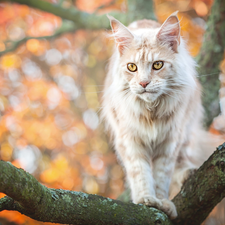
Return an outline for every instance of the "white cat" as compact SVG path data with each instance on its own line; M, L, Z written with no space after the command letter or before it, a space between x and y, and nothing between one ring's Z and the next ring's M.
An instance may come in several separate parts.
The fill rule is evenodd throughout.
M106 79L103 98L103 116L113 135L116 152L125 169L128 182L131 189L133 203L140 203L158 208L166 213L173 219L177 216L176 206L169 199L169 191L172 177L177 186L172 188L171 195L176 194L179 190L190 169L194 169L201 165L216 146L207 146L208 152L202 142L208 134L203 129L201 123L202 119L201 88L196 78L195 62L189 54L180 35L180 23L175 12L161 25L155 21L143 20L134 22L127 28L113 17L109 16L113 33L112 34L115 39L116 47L110 62Z

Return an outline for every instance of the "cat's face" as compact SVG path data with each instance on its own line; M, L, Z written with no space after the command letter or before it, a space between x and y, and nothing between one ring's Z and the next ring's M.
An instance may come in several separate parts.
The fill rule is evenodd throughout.
M164 94L165 96L169 96L176 75L175 62L176 56L180 42L180 30L179 21L176 14L172 14L164 23L162 26L157 28L146 25L147 21L144 28L138 26L138 24L134 24L129 29L112 17L109 17L114 36L119 54L119 67L121 78L126 81L126 86L130 89L128 90L142 99L147 102L153 102Z
M176 75L173 64L174 64L175 54L172 50L165 47L160 47L160 52L156 42L154 45L152 42L151 47L146 46L137 49L137 47L131 47L121 56L120 61L120 67L121 75L126 82L129 87L130 91L136 95L141 99L147 102L153 102L161 96L170 94L171 87L171 83L174 79Z

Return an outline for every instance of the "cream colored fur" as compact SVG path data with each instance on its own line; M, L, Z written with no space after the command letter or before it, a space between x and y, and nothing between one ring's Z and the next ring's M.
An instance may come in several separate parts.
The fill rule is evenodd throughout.
M189 54L184 42L180 36L180 24L175 12L166 20L162 26L156 22L148 20L136 21L127 28L114 18L109 16L113 32L113 36L117 45L109 65L105 85L103 99L103 116L109 129L112 131L116 152L125 169L128 183L131 189L133 202L145 204L162 210L172 218L177 216L176 208L169 199L169 195L175 195L179 190L190 169L194 169L200 166L205 159L209 156L216 146L207 146L206 151L202 151L202 142L208 133L203 130L201 122L202 121L201 88L196 78L195 62ZM163 61L163 67L157 71L152 68L155 61ZM136 72L130 72L127 67L127 63L135 63L138 68ZM141 82L150 83L145 87L141 86Z

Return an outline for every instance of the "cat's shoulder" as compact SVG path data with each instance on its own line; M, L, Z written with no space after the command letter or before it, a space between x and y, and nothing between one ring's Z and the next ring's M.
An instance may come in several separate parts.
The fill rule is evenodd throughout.
M132 29L136 29L151 28L159 28L161 25L157 22L152 20L142 19L144 20L140 20L132 22L128 27L128 28Z

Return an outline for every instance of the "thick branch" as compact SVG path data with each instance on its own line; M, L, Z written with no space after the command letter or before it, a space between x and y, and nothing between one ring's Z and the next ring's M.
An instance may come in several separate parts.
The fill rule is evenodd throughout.
M225 196L225 142L223 145L219 146L215 152L211 156L185 183L178 195L173 199L173 201L177 208L178 214L178 218L174 222L175 224L180 225L197 225L201 224L212 210Z
M177 219L173 221L173 224L180 225L198 225L202 223L206 218L211 211L225 196L225 142L223 145L219 146L212 156L187 180L181 190L173 200L172 200L176 206L178 213ZM127 202L130 200L130 190L126 190L119 198L121 200Z
M143 225L164 224L173 225L171 223L165 214L156 209L130 203L124 203L120 201L102 197L95 195L89 195L84 193L69 191L58 189L51 189L46 187L41 184L32 176L23 170L15 167L10 163L0 161L0 191L8 195L10 197L6 197L0 200L0 210L16 210L30 217L39 221L72 224L92 225L99 224L114 224Z
M61 223L78 224L160 224L164 225L168 224L172 224L165 214L156 209L130 203L124 203L120 201L102 197L95 195L89 195L85 193L54 189L50 189L42 185L33 177L21 169L17 169L10 163L0 161L0 191L10 196L0 200L0 211L5 210L16 210L32 218L40 221ZM225 196L225 143L220 146L206 162L197 170L195 174L188 179L179 194L175 197L173 201L177 207L178 215L177 219L173 221L173 224L181 225L197 225L202 223L211 211Z
M225 0L215 0L207 24L207 29L205 33L203 43L199 54L197 58L197 62L199 66L198 71L200 77L200 81L203 86L203 104L207 114L206 123L208 125L210 125L213 118L219 114L219 110L215 110L215 105L218 105L218 92L220 83L218 79L219 71L219 65L223 59L223 55L225 47ZM216 108L219 109L219 107Z

